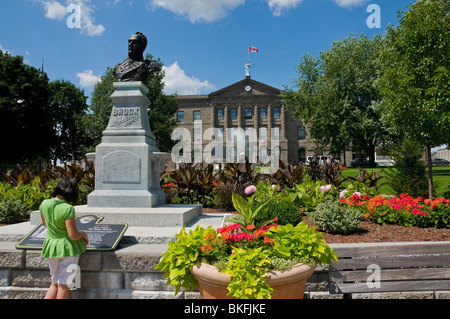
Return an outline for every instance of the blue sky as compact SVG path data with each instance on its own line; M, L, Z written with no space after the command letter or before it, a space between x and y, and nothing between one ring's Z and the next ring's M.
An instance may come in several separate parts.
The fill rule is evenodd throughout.
M165 63L167 93L192 94L205 94L220 89L244 78L249 45L258 48L259 52L250 54L250 60L254 65L251 71L253 79L281 89L296 77L295 68L301 56L307 53L317 56L321 50L329 49L333 41L355 34L365 33L370 37L378 33L384 33L388 24L398 25L397 10L405 11L412 0L94 0L1 0L0 5L0 49L25 58L26 63L40 68L44 58L45 70L51 80L62 79L69 80L84 90L86 95L90 97L94 84L105 71L123 60L127 54L127 40L137 30L147 35L149 43L146 51L161 59ZM381 24L380 28L370 28L366 21L374 12L367 9L372 3L379 6ZM74 11L66 12L70 3L80 7L80 28L69 28L67 23Z

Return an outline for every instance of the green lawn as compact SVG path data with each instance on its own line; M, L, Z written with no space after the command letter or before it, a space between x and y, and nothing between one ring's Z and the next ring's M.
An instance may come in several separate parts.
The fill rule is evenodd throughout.
M437 167L433 167L433 180L435 188L436 197L443 197L450 198L450 166L441 166ZM358 168L349 168L346 170L344 170L342 174L344 178L350 176L355 177L358 173ZM380 188L380 192L384 194L393 194L394 190L387 184ZM380 170L385 171L383 170L396 169L394 168L365 168L370 173L374 171L376 172ZM387 177L380 179L380 183L388 182ZM382 171L382 176L386 176L383 173Z

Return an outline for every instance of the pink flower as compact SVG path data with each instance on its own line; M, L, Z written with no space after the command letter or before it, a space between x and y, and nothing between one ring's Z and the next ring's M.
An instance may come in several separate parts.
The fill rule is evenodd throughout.
M332 187L330 183L329 185L323 186L320 187L320 191L322 192L332 190Z
M257 189L254 185L250 185L252 186L247 186L249 187L245 188L245 193L246 195L250 195L256 193Z
M345 193L349 192L347 191L349 190L344 190L340 192L339 195L340 199L345 199Z

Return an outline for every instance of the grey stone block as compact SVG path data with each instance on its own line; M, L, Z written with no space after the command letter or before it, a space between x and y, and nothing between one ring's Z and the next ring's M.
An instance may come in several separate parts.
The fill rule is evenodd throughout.
M25 265L27 269L39 269L43 270L44 269L48 270L49 268L47 259L42 257L41 254L41 250L25 250L26 254L26 261Z
M17 250L15 247L15 243L11 242L2 242L0 245L0 268L23 268L25 264L25 251Z
M11 270L7 269L2 269L4 270L0 270L0 287L6 287L11 285Z
M49 287L51 283L51 277L49 271L39 270L12 270L12 286L21 287Z
M166 286L166 280L163 279L163 273L125 273L125 289L137 290L150 291L158 291L175 290L170 286Z
M48 289L49 288L32 288L10 287L0 287L0 299L43 299L45 296Z
M124 273L118 272L97 272L81 271L81 288L93 288L114 290L119 289L124 289Z
M87 251L80 256L79 265L82 271L100 271L102 268L102 254L101 252L91 251Z

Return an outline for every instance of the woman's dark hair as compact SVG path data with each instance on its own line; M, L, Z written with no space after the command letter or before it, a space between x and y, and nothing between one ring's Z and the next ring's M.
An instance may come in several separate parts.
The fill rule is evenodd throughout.
M53 198L59 195L60 196L64 197L65 200L73 205L74 205L78 202L79 196L79 189L78 184L75 179L65 176L58 181L54 189L52 190L51 195Z

